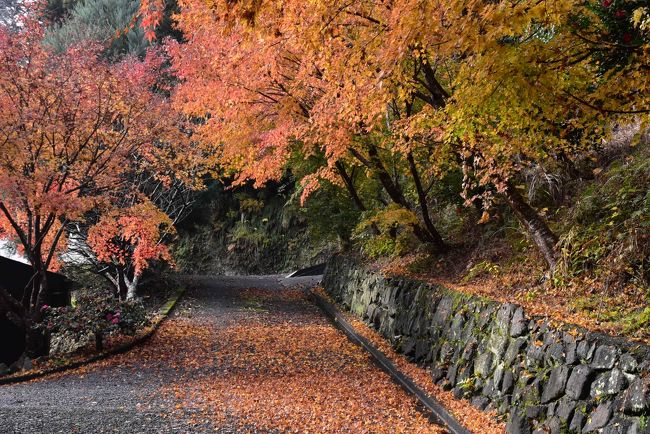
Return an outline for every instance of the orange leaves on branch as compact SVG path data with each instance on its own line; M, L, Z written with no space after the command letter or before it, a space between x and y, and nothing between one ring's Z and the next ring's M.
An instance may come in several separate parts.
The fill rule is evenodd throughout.
M166 231L173 231L172 223L168 216L150 203L146 202L126 209L119 210L101 217L97 224L91 227L88 233L88 243L95 253L100 261L122 265L134 265L134 276L139 276L149 265L151 261L160 260L168 262L173 261L167 246L161 242L162 234Z
M624 73L636 87L613 75L612 86L600 84L589 45L571 30L577 15L593 19L584 4L569 0L549 4L526 1L513 5L506 3L422 1L418 0L337 2L328 0L307 2L296 0L268 1L184 0L177 18L179 26L188 39L186 44L169 47L176 68L183 81L176 96L177 106L186 113L209 118L198 130L199 137L219 148L221 163L242 176L262 182L281 175L292 145L298 145L306 156L318 149L331 162L352 158L349 151L362 149L364 141L379 141L382 148L399 157L419 150L429 158L418 162L433 177L458 164L459 153L476 159L472 167L482 185L507 181L527 165L551 160L553 155L584 155L597 130L602 132L603 116L567 94L573 92L598 101L612 100L617 92L631 95L618 108L627 110L647 106L647 86L639 73L648 63L641 57L648 45L634 46ZM575 141L576 131L583 131L582 144ZM308 191L317 184L307 180Z
M85 222L89 213L113 215L117 197L122 197L135 188L127 181L142 171L160 176L181 173L179 161L185 162L193 158L175 115L166 105L165 97L151 90L157 83L163 59L150 53L143 61L130 57L114 65L102 57L101 47L90 44L74 47L63 53L54 53L41 43L44 30L40 22L27 16L23 28L13 33L0 28L0 136L3 163L0 167L0 223L3 238L9 237L21 244L28 259L34 264L50 267L65 244L66 226L72 222ZM144 258L155 254L142 250Z
M159 26L162 21L164 13L165 4L164 0L140 0L140 6L139 13L141 20L140 24L145 32L145 37L150 43L156 39L155 29Z

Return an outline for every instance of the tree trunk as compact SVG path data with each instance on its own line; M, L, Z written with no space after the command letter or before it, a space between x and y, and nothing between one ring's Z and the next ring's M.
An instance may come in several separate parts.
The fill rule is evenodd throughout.
M94 332L95 342L95 347L98 352L99 352L103 351L104 347L103 346L103 334L101 330L98 330Z
M352 179L350 175L346 171L344 165L340 162L336 162L335 166L344 183L353 202L357 208L361 211L366 211L367 209L359 196Z
M399 185L392 178L383 165L379 157L376 147L371 145L368 149L370 160L366 159L356 151L351 150L352 154L377 175L378 179L386 191L393 202L410 211L414 211L408 203ZM439 251L444 251L447 247L440 249L441 245L437 242L439 241L444 245L442 239L437 231L434 232L438 235L439 239L427 229L425 225L418 223L413 225L413 232L420 242L431 244Z
M128 293L128 286L127 279L125 275L125 271L122 267L118 266L117 269L117 287L119 299L123 300L127 299Z
M513 186L509 184L503 194L504 198L517 217L526 229L547 263L551 271L554 270L557 262L555 246L558 240L556 235L550 229L547 224L535 209L530 206Z
M24 321L25 329L25 352L30 358L34 358L47 355L49 352L49 335L44 331L35 327L40 322L40 312L29 312L26 316Z
M372 146L369 146L368 151L370 159L371 168L376 174L380 182L393 202L404 207L405 208L410 209L405 197L400 187L392 178L380 160L376 147Z
M44 266L40 261L40 256L34 255L34 258L39 258L33 260L32 264L33 276L31 282L26 289L28 296L23 298L29 301L27 308L30 310L39 310L46 301L48 294L48 280L47 271Z
M135 275L133 279L129 282L127 278L127 285L128 289L127 293L126 300L132 300L136 298L137 294L137 287L139 280L139 276Z
M359 211L363 212L367 210L357 191L352 178L346 171L343 163L337 161L335 165L340 175L353 202ZM371 228L374 234L375 235L379 235L380 231L375 223L372 223Z
M421 181L412 153L408 152L407 158L416 189L423 219L425 226L431 237L432 243L435 247L437 251L442 252L446 251L448 247L445 243L442 237L435 227L430 217L427 201L426 194L423 189Z
M40 248L39 246L29 255L34 275L25 289L23 297L26 350L27 355L33 358L45 355L49 352L49 338L45 332L35 327L42 320L42 308L47 302L49 289L47 271L42 259Z

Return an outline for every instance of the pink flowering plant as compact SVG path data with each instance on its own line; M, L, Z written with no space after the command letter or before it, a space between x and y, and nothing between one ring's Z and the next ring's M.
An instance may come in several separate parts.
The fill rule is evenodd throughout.
M103 350L103 341L105 336L118 334L133 335L140 329L148 325L149 321L146 311L141 301L134 300L126 301L120 301L110 295L90 291L77 297L75 305L57 308L53 308L46 305L42 306L43 319L40 326L48 333L66 333L78 339L82 339L90 334L94 334L96 350Z

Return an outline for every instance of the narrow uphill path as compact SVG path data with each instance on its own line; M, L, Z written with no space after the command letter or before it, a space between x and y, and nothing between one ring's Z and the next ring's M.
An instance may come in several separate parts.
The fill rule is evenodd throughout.
M130 352L72 371L21 384L0 386L0 433L121 433L262 432L445 432L416 409L416 402L375 365L365 352L348 341L305 296L300 287L313 283L310 278L284 279L278 277L194 278L185 299L149 342Z

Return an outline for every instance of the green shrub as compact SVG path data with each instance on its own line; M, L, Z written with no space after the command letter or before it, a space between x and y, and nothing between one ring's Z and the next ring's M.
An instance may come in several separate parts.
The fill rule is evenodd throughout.
M614 164L583 189L565 222L560 239L559 248L562 258L559 271L567 277L575 277L585 273L594 274L597 278L613 282L633 280L639 286L647 285L650 277L650 264L647 260L650 254L650 152L643 150L622 163Z
M407 253L415 251L420 245L413 232L413 226L419 223L417 217L410 211L395 205L390 205L384 210L382 210L361 221L354 231L352 238L360 242L363 252L368 256L372 258L401 256ZM379 230L379 235L373 232L373 226Z
M114 297L97 291L88 291L77 297L73 306L54 308L47 306L43 306L43 318L41 327L50 333L64 333L80 341L90 334L94 335L97 350L103 350L103 336L118 333L128 335L133 335L139 330L150 323L145 309L141 301L134 300L126 301L120 301Z
M63 51L71 46L92 41L107 44L107 54L112 57L129 53L141 55L147 47L143 29L138 25L131 25L139 10L140 2L128 0L87 0L76 2L69 11L69 14L61 24L52 26L46 36L46 42L58 51Z

